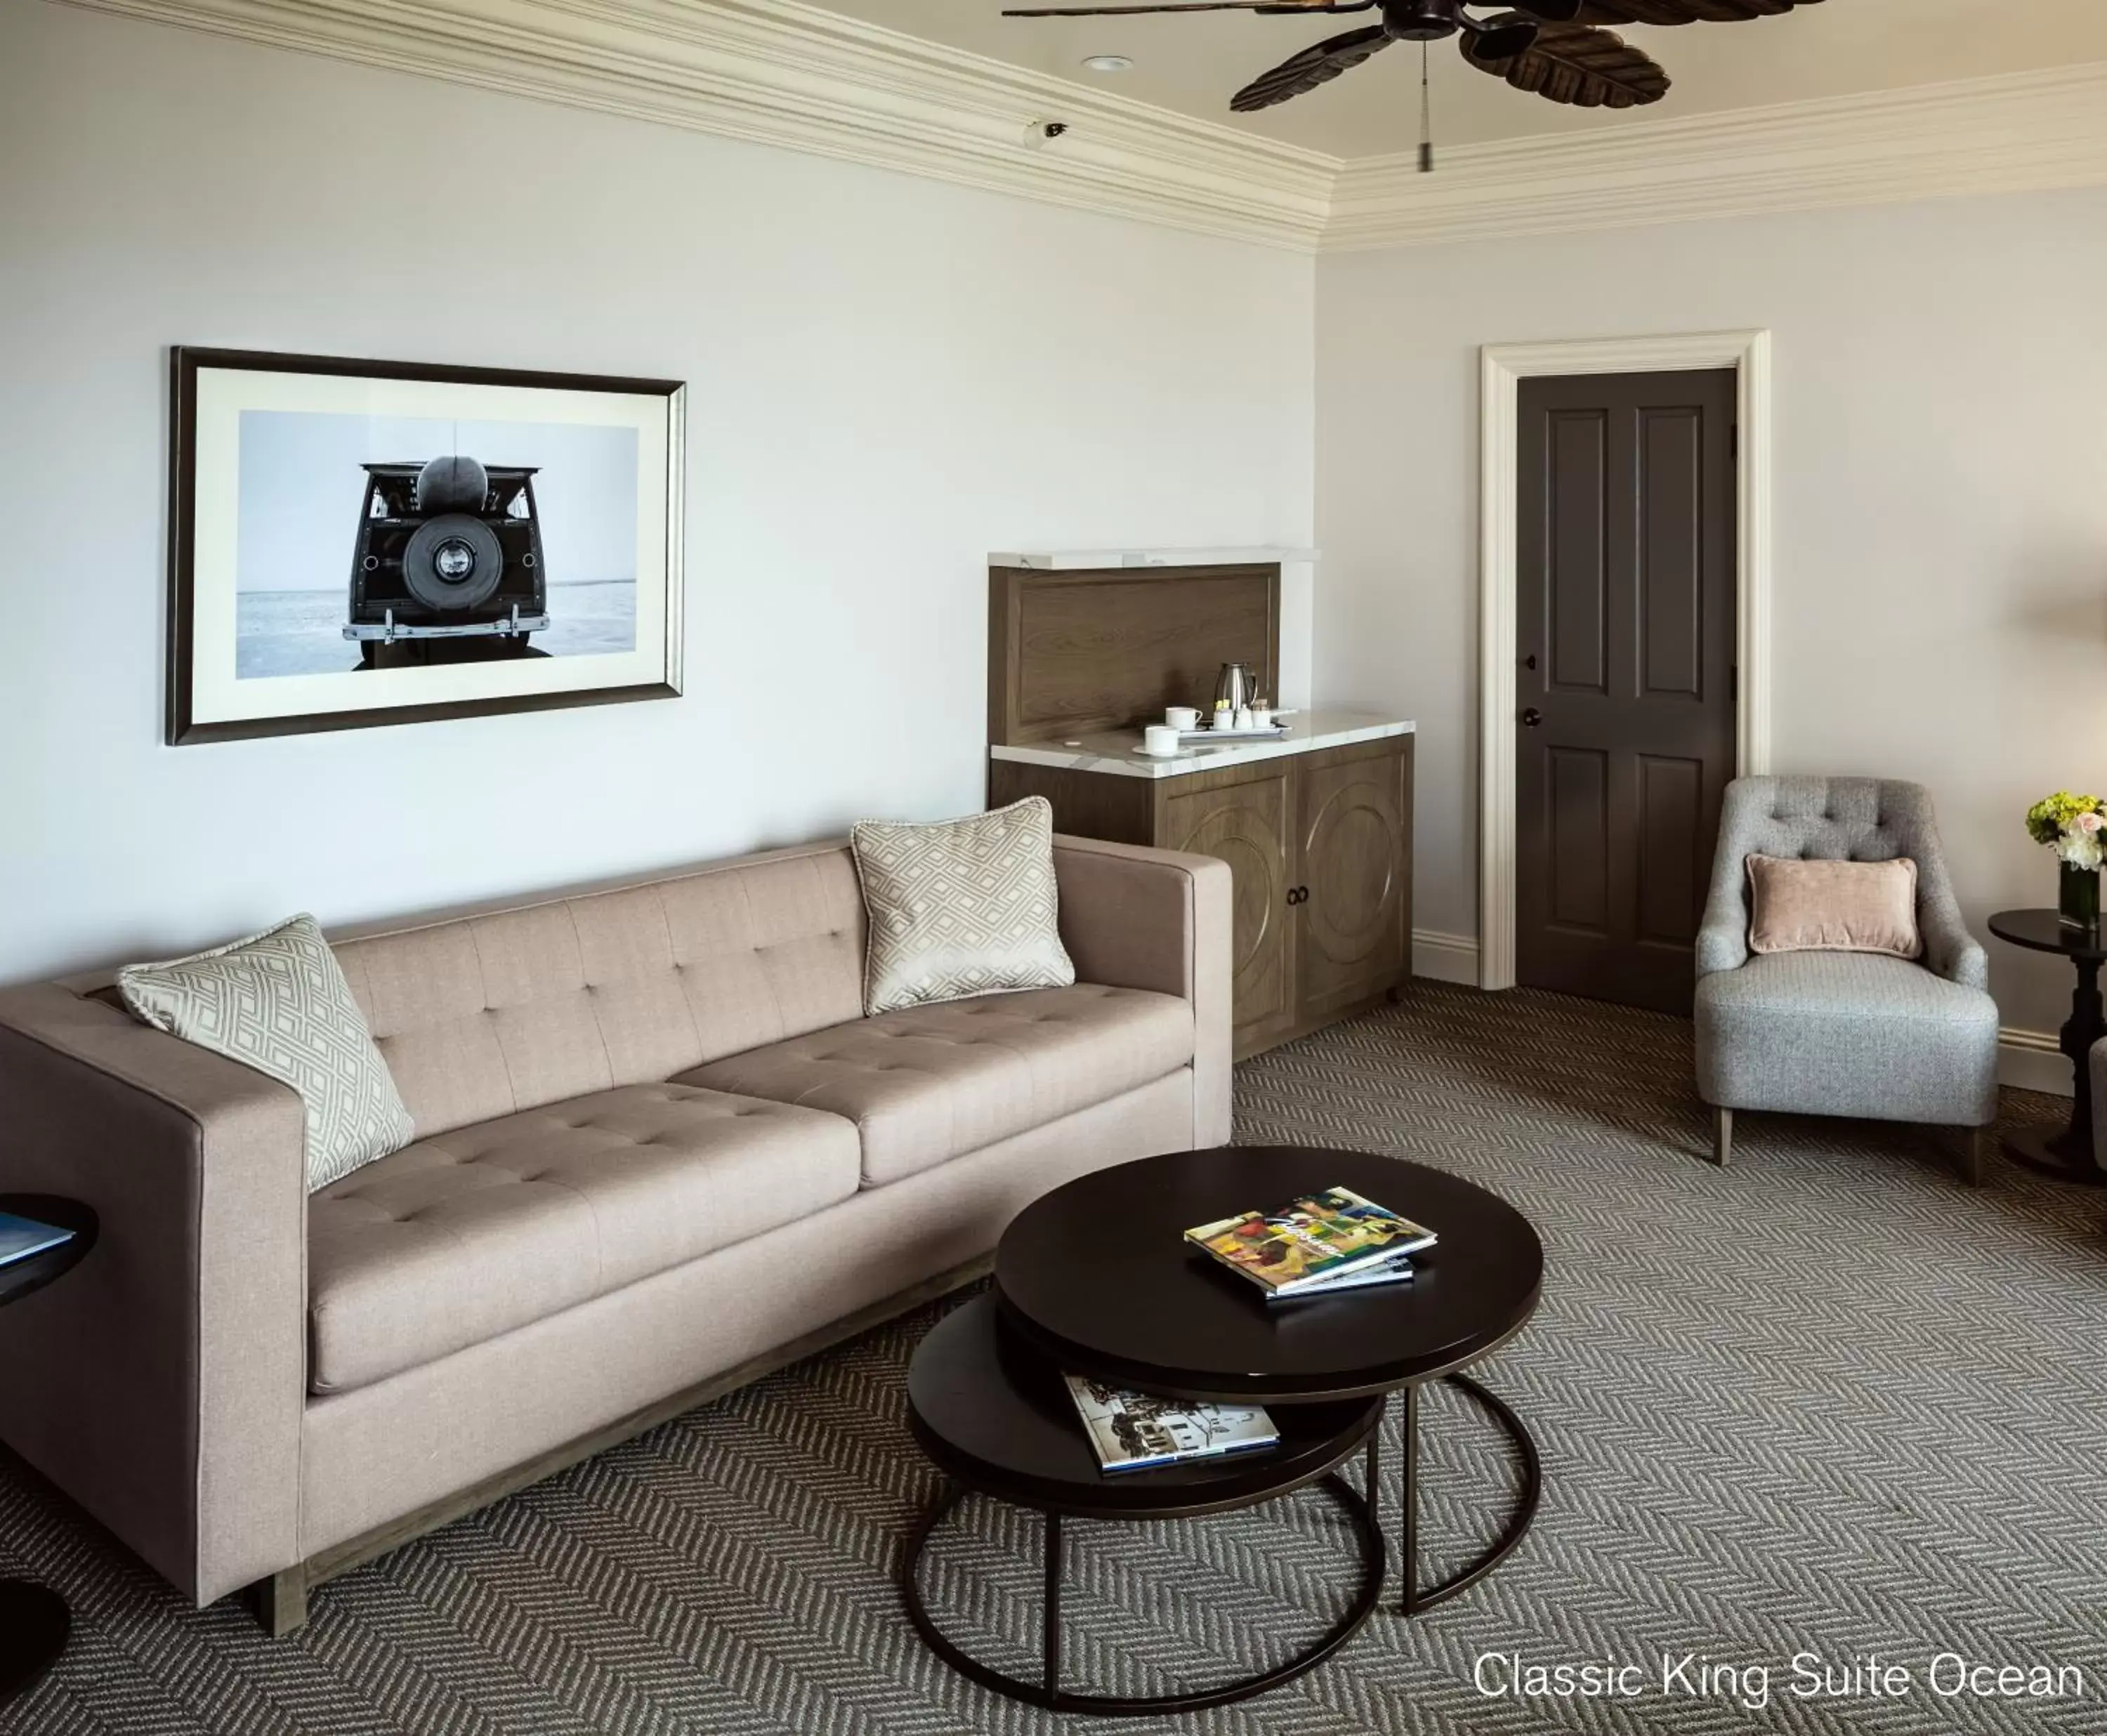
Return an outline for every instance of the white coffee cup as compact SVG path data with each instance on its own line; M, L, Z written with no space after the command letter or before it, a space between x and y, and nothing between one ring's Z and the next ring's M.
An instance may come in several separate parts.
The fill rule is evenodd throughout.
M1198 728L1201 714L1197 708L1182 707L1171 707L1166 709L1166 725L1176 731L1190 731Z
M1145 752L1152 756L1175 756L1181 749L1179 730L1169 724L1150 724L1144 729L1143 747Z

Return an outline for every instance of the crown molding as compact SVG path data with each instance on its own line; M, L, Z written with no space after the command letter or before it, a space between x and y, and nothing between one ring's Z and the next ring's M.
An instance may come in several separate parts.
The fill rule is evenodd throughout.
M787 0L65 0L86 8L918 175L1061 205L1308 253L1317 249L1339 160L967 53ZM1036 150L1024 141L1031 122L1065 121L1068 132Z
M2023 191L2107 183L2107 62L1660 122L1619 123L1613 129L1460 147L1443 153L1438 173L1422 177L1409 155L1359 159L1342 164L1322 244L1326 253L1623 227L1968 194Z
M1340 252L1649 225L1791 210L2107 183L2107 63L1663 121L1621 119L1599 129L1448 149L1432 177L1406 155L1345 161L922 40L792 0L62 0L64 3L1181 229L1303 252ZM1024 142L1028 124L1065 121L1068 133L1036 150Z

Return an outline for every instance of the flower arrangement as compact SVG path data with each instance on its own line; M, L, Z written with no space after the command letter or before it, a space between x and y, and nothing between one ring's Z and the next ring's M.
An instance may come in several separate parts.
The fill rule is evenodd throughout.
M2051 847L2063 864L2082 870L2097 871L2107 859L2107 804L2099 796L2060 791L2034 804L2027 812L2026 826L2030 837L2037 842Z

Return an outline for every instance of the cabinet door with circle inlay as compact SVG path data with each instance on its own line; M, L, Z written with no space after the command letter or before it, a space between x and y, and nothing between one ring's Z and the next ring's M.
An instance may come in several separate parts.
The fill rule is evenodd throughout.
M1337 760L1305 762L1299 774L1300 881L1307 890L1296 910L1301 929L1297 971L1301 1012L1308 1019L1370 998L1392 986L1405 971L1408 944L1410 871L1410 761L1407 750L1386 742L1367 749L1343 751Z
M1236 1043L1240 1052L1250 1037L1287 1018L1293 1006L1288 904L1290 847L1293 835L1287 772L1269 774L1200 774L1176 780L1181 788L1165 800L1158 840L1163 848L1212 855L1230 865L1233 882L1233 986ZM1233 777L1235 781L1215 783L1217 776Z

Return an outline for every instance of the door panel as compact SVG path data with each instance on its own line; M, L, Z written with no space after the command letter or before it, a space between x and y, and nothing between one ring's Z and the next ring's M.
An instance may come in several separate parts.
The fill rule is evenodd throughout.
M1552 415L1549 434L1555 450L1547 498L1551 522L1546 554L1554 570L1551 588L1551 680L1559 691L1602 693L1606 689L1608 610L1604 523L1607 419L1597 411Z
M1609 757L1601 751L1555 747L1548 751L1549 922L1562 930L1600 937L1609 931Z
M1246 1034L1287 1019L1293 1004L1288 895L1292 823L1289 810L1288 774L1285 770L1215 787L1195 789L1171 796L1165 802L1162 847L1212 855L1229 864L1233 873L1233 994L1238 1046Z
M1730 370L1525 379L1521 388L1518 599L1517 974L1521 983L1686 1012L1694 989L1692 952L1721 800L1735 768L1735 374Z
M1310 1019L1378 994L1396 981L1405 968L1408 944L1410 852L1409 759L1388 747L1337 763L1304 764L1300 769L1300 877L1309 894L1299 908L1298 984L1301 1015Z

